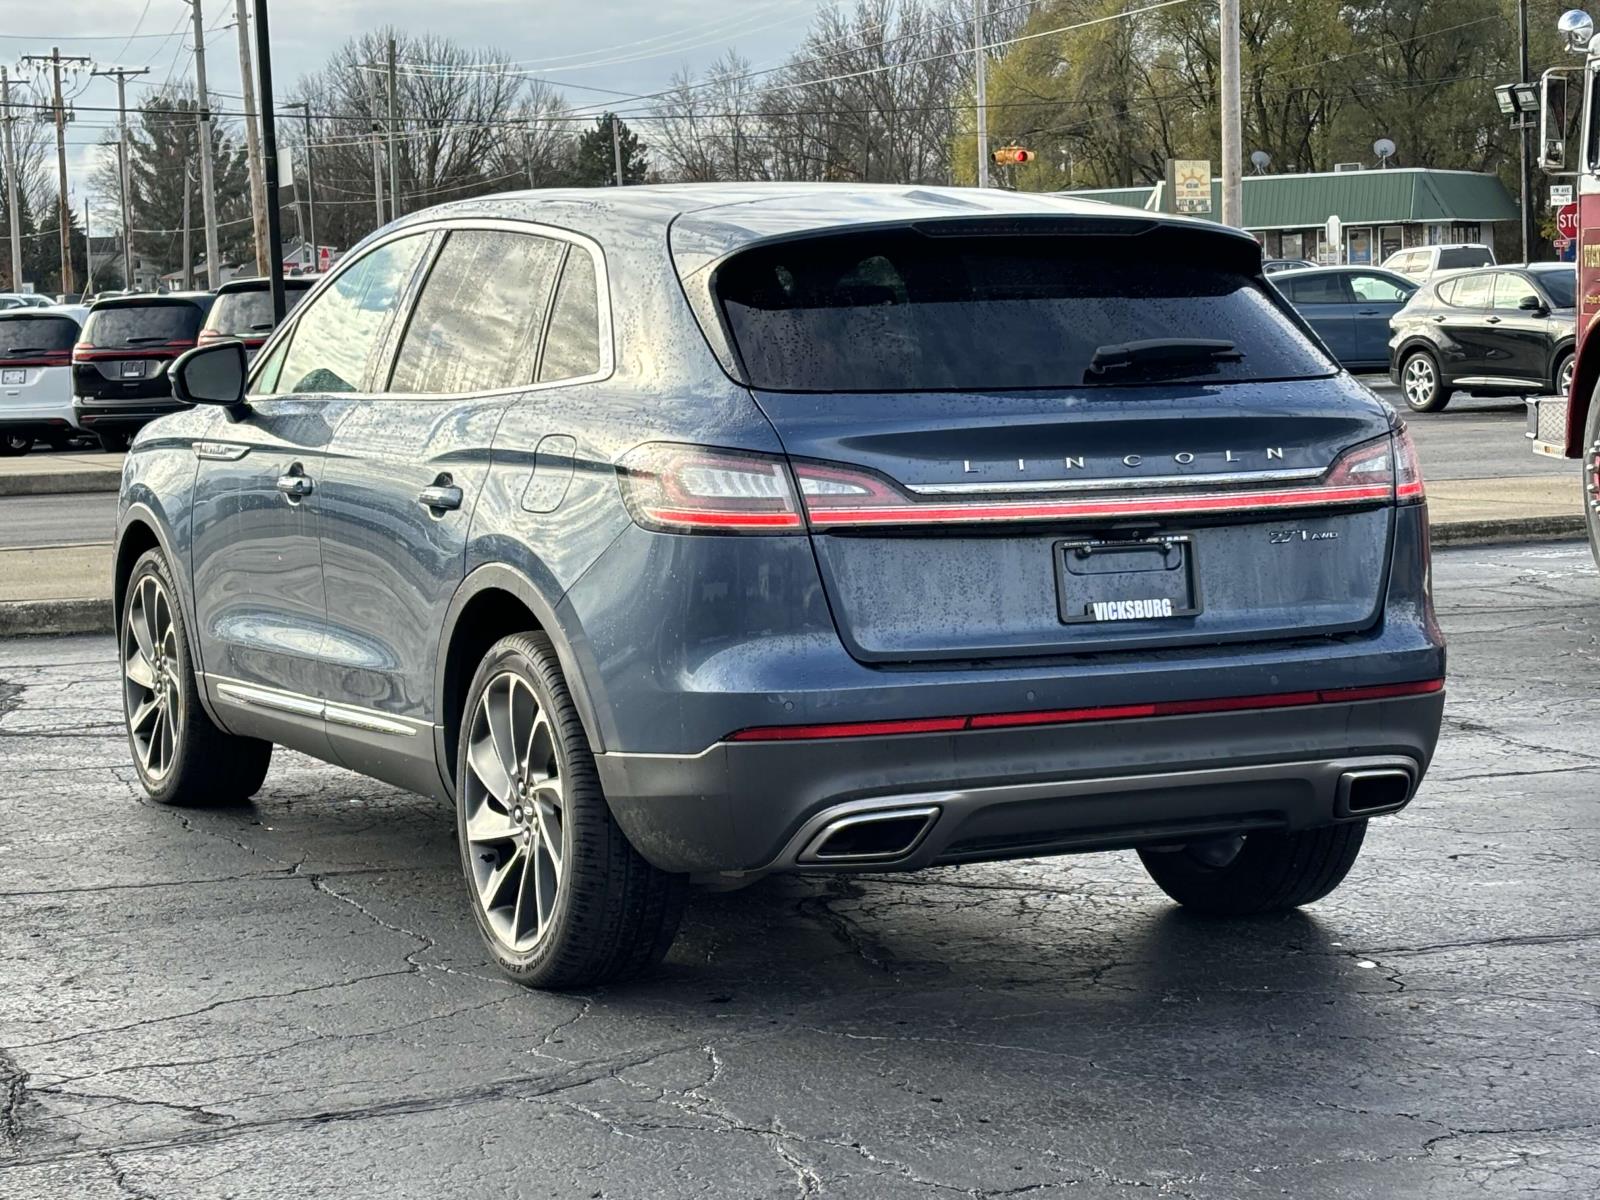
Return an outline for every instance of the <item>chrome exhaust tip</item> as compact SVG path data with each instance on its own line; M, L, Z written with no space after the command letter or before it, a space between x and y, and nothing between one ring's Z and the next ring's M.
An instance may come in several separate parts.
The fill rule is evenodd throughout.
M1409 803L1414 793L1415 781L1410 771L1400 767L1384 767L1345 772L1339 778L1335 804L1335 815L1341 817L1361 817L1397 811Z
M939 815L938 806L921 806L880 809L853 813L830 821L821 828L798 857L797 862L817 864L891 862L905 858L919 846Z

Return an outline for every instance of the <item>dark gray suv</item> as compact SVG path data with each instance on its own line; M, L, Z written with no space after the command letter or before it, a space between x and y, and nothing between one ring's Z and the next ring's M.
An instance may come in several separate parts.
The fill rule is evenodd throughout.
M1251 238L1210 224L1003 192L895 187L728 185L532 193L475 199L412 215L372 235L302 302L249 366L237 341L195 348L173 368L182 410L142 431L125 465L114 573L130 745L143 786L158 802L236 804L260 787L275 742L454 804L467 892L490 954L515 979L551 987L627 977L665 953L691 877L729 886L774 871L877 871L1092 850L1136 849L1160 888L1203 913L1248 914L1317 900L1345 877L1372 816L1405 807L1427 768L1440 727L1445 652L1430 602L1427 516L1413 447L1393 412L1341 371L1265 279Z

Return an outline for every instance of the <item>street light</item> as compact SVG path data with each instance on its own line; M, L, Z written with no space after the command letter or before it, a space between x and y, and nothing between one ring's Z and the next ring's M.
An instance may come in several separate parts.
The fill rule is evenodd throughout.
M1539 112L1541 106L1538 85L1530 82L1517 82L1497 86L1494 90L1498 106L1502 114L1511 117L1525 117ZM1521 121L1513 123L1520 128Z

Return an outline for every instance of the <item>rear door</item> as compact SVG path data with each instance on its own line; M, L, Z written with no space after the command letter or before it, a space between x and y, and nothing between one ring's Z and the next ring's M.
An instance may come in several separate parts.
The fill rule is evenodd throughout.
M1494 312L1492 306L1493 282L1491 273L1477 272L1447 280L1439 286L1438 293L1442 302L1433 317L1438 330L1445 374L1450 378L1499 375L1505 355L1495 334Z
M464 575L467 534L502 415L536 379L540 341L570 243L530 232L461 228L446 235L407 322L394 329L392 367L382 394L360 403L342 423L332 443L322 493L321 539L331 635L340 652L328 661L329 735L341 760L355 769L425 793L439 790L432 732L436 655L446 609Z
M1341 363L1348 363L1359 357L1354 320L1354 297L1342 272L1329 272L1303 276L1292 274L1282 276L1276 282L1278 287L1317 333Z
M788 240L744 251L718 266L709 284L758 402L778 431L800 481L824 583L843 642L862 661L975 660L1334 633L1372 625L1383 594L1390 514L1387 487L1351 487L1387 469L1389 420L1382 407L1304 338L1233 237L1164 226L1136 237L1095 236L1092 227L1079 236L930 236L910 230ZM1363 470L1329 474L1345 450L1367 443Z

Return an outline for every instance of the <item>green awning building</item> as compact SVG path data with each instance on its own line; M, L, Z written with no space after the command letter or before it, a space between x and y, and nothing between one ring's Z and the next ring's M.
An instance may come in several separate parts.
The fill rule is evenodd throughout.
M1246 175L1242 181L1243 226L1261 241L1266 256L1364 264L1379 263L1400 249L1444 243L1496 243L1496 229L1503 229L1507 247L1518 239L1519 208L1501 181L1492 174L1418 167L1283 175ZM1165 211L1165 183L1145 187L1083 190L1064 194L1150 211ZM1342 256L1326 243L1324 231L1329 216L1339 216L1342 227ZM1200 216L1220 220L1220 179L1212 179L1212 212ZM1507 258L1497 246L1497 258Z

